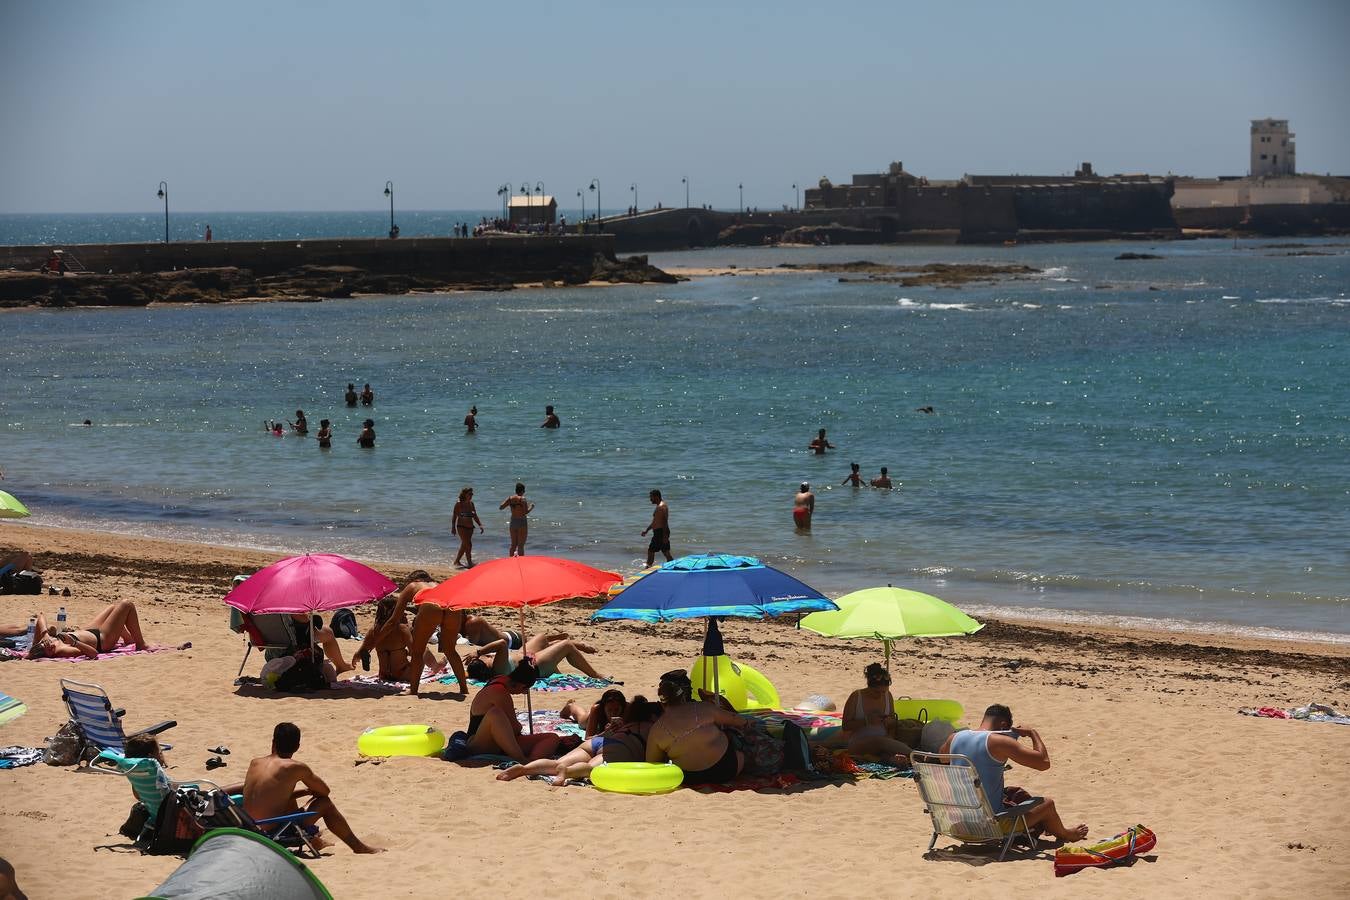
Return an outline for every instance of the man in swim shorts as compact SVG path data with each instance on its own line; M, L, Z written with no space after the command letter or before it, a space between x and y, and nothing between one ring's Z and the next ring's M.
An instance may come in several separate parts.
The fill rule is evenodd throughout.
M799 492L795 495L793 513L794 523L798 531L810 531L816 497L810 488L809 482L801 482Z
M668 506L663 499L660 491L653 489L649 495L650 502L655 506L650 525L641 533L644 537L650 532L652 536L647 553L646 566L652 567L656 552L662 552L667 561L672 561L673 557L671 553L668 517L669 513Z
M880 468L880 473L878 477L871 480L870 485L874 488L892 490L892 482L888 475L888 469L884 466Z

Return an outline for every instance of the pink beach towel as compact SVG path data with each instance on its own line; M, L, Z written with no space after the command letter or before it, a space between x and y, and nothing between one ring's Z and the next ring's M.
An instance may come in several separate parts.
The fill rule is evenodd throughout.
M98 661L125 657L135 655L172 651L186 648L163 646L152 646L144 650L137 650L130 644L120 643L112 651L100 654L94 659L82 656L63 658L55 658L41 657L35 660L27 660L38 662L79 662ZM25 652L0 649L0 659L28 659Z

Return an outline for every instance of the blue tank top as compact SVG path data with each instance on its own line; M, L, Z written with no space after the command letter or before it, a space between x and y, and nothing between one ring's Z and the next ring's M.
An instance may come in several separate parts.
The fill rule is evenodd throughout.
M968 757L972 762L980 780L981 785L995 813L1001 812L1005 807L1003 798L1004 790L1004 764L991 756L987 748L988 739L994 732L974 730L956 732L951 738L950 753Z

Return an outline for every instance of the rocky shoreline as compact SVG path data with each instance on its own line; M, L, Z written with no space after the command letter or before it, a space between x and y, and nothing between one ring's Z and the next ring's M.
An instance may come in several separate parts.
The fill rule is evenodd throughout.
M277 274L259 275L247 268L229 266L178 269L171 271L117 274L71 273L61 275L0 269L0 308L32 307L67 308L102 306L142 307L157 303L209 303L277 301L310 302L363 295L391 295L461 291L508 291L522 285L505 272L467 278L379 273L356 267L306 265ZM681 279L649 264L645 255L616 259L596 253L590 266L561 266L548 277L527 284L555 285L673 283Z

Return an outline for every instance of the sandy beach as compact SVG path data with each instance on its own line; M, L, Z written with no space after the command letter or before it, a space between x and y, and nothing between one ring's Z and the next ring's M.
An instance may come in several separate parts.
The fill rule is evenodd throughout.
M356 736L367 726L427 721L451 732L467 722L467 704L451 689L432 684L421 699L335 691L313 695L242 693L232 683L244 650L243 639L228 630L222 598L231 576L275 561L276 554L28 526L6 526L0 554L19 545L33 553L49 584L71 588L72 597L1 597L7 622L64 604L78 624L114 598L135 600L150 641L167 645L192 640L193 648L97 662L9 662L0 667L0 689L28 703L29 713L4 727L2 743L38 746L65 720L57 681L64 677L102 684L134 727L172 717L180 724L165 735L175 780L206 776L207 747L229 745L228 767L210 774L217 782L241 778L249 757L266 753L273 724L291 719L304 731L300 757L324 777L358 835L390 852L361 858L339 845L311 865L335 897L411 897L468 884L606 898L668 894L676 877L679 896L1037 896L1182 897L1205 891L1224 897L1344 897L1350 847L1346 727L1238 716L1240 706L1350 705L1350 645L1258 643L1230 638L992 622L975 637L902 644L892 665L896 695L957 698L972 719L990 702L1009 703L1017 719L1042 730L1054 764L1047 773L1016 771L1008 780L1055 798L1067 821L1088 823L1095 841L1142 822L1158 834L1157 850L1131 867L1054 879L1048 853L999 863L982 851L924 859L930 825L912 781L902 779L707 795L688 790L651 798L614 795L583 787L554 788L526 780L498 784L490 770L409 758L357 765ZM0 773L0 853L16 866L20 885L34 898L127 897L149 891L179 864L178 858L141 856L117 832L133 797L123 780L39 765ZM877 643L829 641L784 623L734 622L725 625L728 652L770 676L789 705L816 692L842 703L881 650ZM652 696L660 672L692 662L699 645L700 625L585 625L593 604L562 603L533 612L530 625L568 628L599 647L595 665L624 679L626 693ZM555 708L570 697L593 700L597 692L534 695L536 708Z

